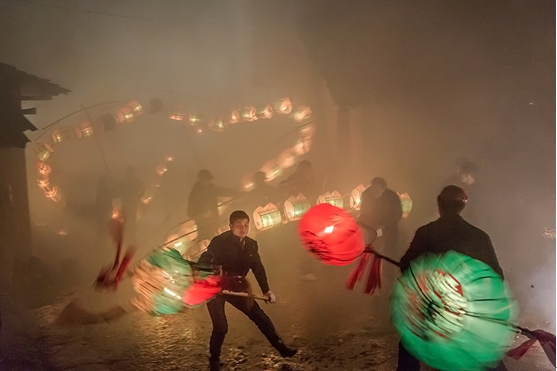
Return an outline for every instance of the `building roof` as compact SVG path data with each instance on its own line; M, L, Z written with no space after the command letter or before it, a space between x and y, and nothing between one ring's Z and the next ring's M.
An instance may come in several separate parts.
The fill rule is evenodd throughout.
M70 90L59 86L59 85L51 82L50 80L38 77L19 70L15 67L0 62L0 78L14 78L18 80L21 90L21 100L50 100L55 96L62 94L68 94Z

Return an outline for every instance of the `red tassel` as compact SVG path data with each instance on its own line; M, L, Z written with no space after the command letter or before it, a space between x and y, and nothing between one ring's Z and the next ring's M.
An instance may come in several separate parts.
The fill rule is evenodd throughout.
M373 294L376 289L382 288L382 258L374 254L373 260L370 271L365 291L366 294Z
M367 267L368 263L370 259L370 253L368 253L364 252L357 266L351 273L346 283L346 285L349 290L353 290L355 286L355 285L362 277Z
M136 249L132 247L128 249L119 267L118 271L116 275L115 280L116 285L118 285L126 271L133 258L134 254L135 256Z
M551 363L555 366L556 364L556 337L555 335L542 330L538 330L532 331L527 330L522 332L527 337L531 338L517 347L508 351L506 355L516 360L518 360L534 345L536 341L539 341L542 348L546 354Z

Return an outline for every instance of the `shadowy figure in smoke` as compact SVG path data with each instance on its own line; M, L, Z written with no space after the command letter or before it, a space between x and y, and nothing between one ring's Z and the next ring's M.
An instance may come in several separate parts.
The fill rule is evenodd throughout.
M134 243L136 238L136 226L139 203L145 191L145 188L143 184L136 176L135 168L130 165L127 169L126 177L119 183L118 189L122 205L122 210L125 222L125 238L128 243Z
M198 230L198 240L210 239L214 236L219 223L218 200L219 197L237 197L243 193L218 186L212 183L213 175L209 170L203 169L198 172L197 181L194 185L189 195L187 213L190 218L195 220Z

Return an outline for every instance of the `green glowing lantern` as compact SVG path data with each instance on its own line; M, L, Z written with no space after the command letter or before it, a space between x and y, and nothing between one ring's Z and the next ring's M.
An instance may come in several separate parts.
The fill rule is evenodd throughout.
M38 159L43 162L46 162L51 155L54 151L54 150L50 144L46 143L38 143L35 152L37 159Z
M209 123L209 128L214 131L221 132L223 132L225 128L225 125L224 120L220 119L215 119Z
M274 111L281 114L290 114L292 110L292 104L289 98L288 97L278 100L274 105Z
M65 126L67 127L59 127L55 129L52 130L51 135L54 143L59 143L64 142L70 140L75 137L74 136L74 130L70 127Z
M328 192L319 196L317 202L317 204L327 203L342 209L343 207L343 199L341 194L337 191L334 191L330 193Z
M251 106L246 106L245 108L240 111L240 115L243 121L252 121L257 120L256 111L255 107Z
M503 279L484 263L454 251L450 251L440 255L429 255L420 257L412 262L396 283L391 298L392 321L401 338L404 347L417 358L429 366L442 371L485 370L494 367L504 356L516 335L514 328L518 313L517 305L509 288Z
M284 209L287 220L290 222L298 220L311 208L311 204L303 194L299 194L298 196L292 196L284 202Z
M277 207L272 203L270 203L263 207L261 205L255 209L253 213L253 218L254 224L257 230L261 231L273 228L282 225L282 219L281 214Z
M300 106L294 111L293 116L294 120L298 122L302 122L306 120L311 118L312 112L311 108L306 106Z
M399 194L399 196L401 201L401 205L403 214L402 216L403 218L407 218L412 209L412 201L408 193Z
M141 105L141 104L136 101L131 101L133 102L128 103L127 107L132 113L134 117L136 117L140 116L143 112L143 108Z
M201 115L197 114L193 114L189 116L189 121L191 125L201 125L203 121L203 117Z

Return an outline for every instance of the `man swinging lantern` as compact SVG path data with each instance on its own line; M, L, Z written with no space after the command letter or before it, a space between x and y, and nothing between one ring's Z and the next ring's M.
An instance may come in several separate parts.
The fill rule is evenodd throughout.
M364 243L363 234L354 218L347 212L328 203L324 203L312 207L301 219L298 230L299 235L305 248L325 264L340 266L347 265L355 261L364 251Z

